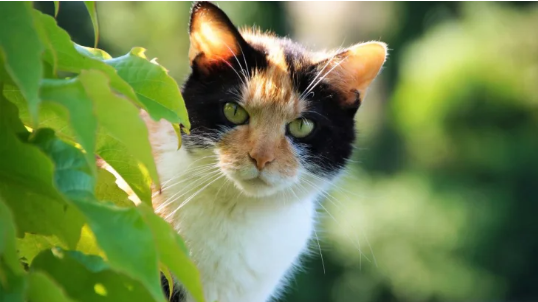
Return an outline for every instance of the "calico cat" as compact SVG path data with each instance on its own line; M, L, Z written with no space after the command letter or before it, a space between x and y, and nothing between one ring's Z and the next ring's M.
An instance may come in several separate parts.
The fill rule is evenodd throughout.
M200 271L206 302L262 302L277 298L300 259L314 233L317 203L322 191L327 189L343 170L351 154L355 137L354 116L363 100L369 85L378 74L386 58L387 50L385 43L369 42L331 53L309 51L290 40L253 30L238 31L223 11L211 3L198 2L193 5L189 27L190 37L189 58L192 70L182 89L192 126L191 135L183 135L183 146L178 152L175 132L168 123L146 120L163 188L154 198L154 207L184 238ZM179 291L174 296L174 301L194 302L188 293Z

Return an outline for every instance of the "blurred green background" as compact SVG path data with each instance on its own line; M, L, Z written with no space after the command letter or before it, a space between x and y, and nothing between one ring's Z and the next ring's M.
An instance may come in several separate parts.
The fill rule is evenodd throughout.
M217 2L238 26L256 26L293 38L313 49L333 48L370 40L380 40L388 43L391 50L384 71L371 89L357 117L359 138L355 155L348 171L328 197L321 212L321 246L324 262L324 269L315 242L312 246L312 255L305 259L303 269L292 281L286 294L280 301L308 302L473 301L538 301L538 89L538 3L490 3L292 2ZM100 2L97 9L102 34L98 46L115 56L127 53L133 45L145 47L149 57L156 57L180 83L188 73L188 39L187 28L190 2ZM61 2L58 23L69 32L76 43L93 46L93 30L83 4L79 2ZM53 3L41 2L35 6L48 13L53 14Z

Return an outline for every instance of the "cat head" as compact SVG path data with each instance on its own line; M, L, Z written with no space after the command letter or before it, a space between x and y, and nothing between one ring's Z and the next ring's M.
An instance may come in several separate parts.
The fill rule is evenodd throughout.
M331 53L311 52L290 40L251 30L239 31L222 10L209 2L196 2L192 9L190 24L190 43L189 56L192 72L183 86L183 94L192 124L192 134L184 137L186 149L193 154L201 150L210 150L216 154L218 167L245 194L251 196L267 196L291 187L308 176L331 180L342 169L351 155L355 137L354 116L363 101L368 87L378 74L386 58L387 50L385 43L375 42L364 43Z

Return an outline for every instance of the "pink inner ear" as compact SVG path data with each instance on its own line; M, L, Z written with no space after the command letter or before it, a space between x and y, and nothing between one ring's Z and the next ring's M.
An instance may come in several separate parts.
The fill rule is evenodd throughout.
M214 11L216 8L200 9L194 12L191 21L189 58L192 62L196 60L197 66L207 70L212 65L222 63L228 63L229 60L240 53L239 41L237 41L236 30L231 23L229 24L222 18L226 18L222 12Z
M327 77L327 81L332 85L343 92L346 96L344 103L348 105L352 105L356 103L358 93L362 100L368 87L378 74L386 58L387 52L386 44L379 42L367 42L369 43L358 44L351 47L341 54L341 60L336 60L332 63L335 68Z
M191 33L191 49L194 53L195 56L202 52L208 60L226 60L239 53L239 48L236 40L234 36L225 30L219 28L218 24L206 22L208 23L202 23L197 31Z

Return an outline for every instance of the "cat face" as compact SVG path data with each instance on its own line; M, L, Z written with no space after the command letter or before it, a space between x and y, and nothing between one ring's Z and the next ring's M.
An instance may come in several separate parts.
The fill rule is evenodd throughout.
M183 96L191 118L192 134L185 137L185 148L193 154L201 150L209 150L217 155L219 169L248 196L267 196L286 189L300 182L308 176L329 180L341 170L350 156L355 137L354 117L368 86L377 75L386 57L386 44L374 42L359 44L347 49L329 54L310 52L290 40L252 31L238 31L223 12L211 3L199 2L193 7L190 26L190 36L191 44L189 52L192 72L183 88Z

